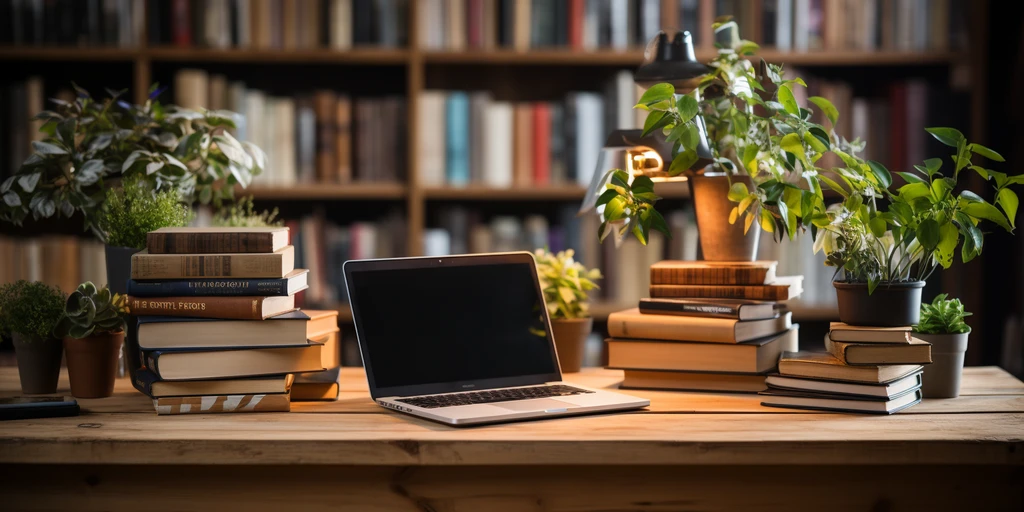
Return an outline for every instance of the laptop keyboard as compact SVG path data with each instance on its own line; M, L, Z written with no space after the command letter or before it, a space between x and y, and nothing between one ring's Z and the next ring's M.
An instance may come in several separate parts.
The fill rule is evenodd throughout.
M427 409L446 407L523 400L585 394L594 392L565 385L551 385L531 387L498 389L472 392L437 395L399 399L395 401Z

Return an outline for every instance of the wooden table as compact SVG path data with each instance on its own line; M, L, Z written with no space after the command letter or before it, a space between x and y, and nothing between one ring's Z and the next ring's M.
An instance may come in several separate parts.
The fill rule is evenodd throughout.
M156 416L149 400L119 380L114 398L80 401L84 413L80 417L0 422L0 510L256 510L564 511L815 510L1024 510L1024 384L998 367L966 368L961 398L928 401L891 417L806 412L761 407L755 395L627 391L652 400L647 411L456 429L381 409L369 400L361 369L344 368L341 399L334 403L293 403L293 413ZM567 379L591 387L616 388L622 373L592 368ZM0 396L19 394L16 368L0 368Z

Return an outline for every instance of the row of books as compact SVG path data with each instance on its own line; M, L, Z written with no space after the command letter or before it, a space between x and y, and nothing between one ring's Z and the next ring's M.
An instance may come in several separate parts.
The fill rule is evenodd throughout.
M175 74L174 87L175 103L188 108L227 109L243 116L236 132L237 138L250 141L265 150L268 158L267 169L253 181L260 185L287 186L299 183L397 182L404 180L407 168L405 99L401 97L351 97L326 90L319 90L290 97L275 96L247 86L243 81L229 81L226 76L195 69L182 69Z
M848 50L931 51L940 52L966 48L967 0L715 0L717 14L732 14L741 28L741 36L769 47L774 47L781 51Z
M661 0L493 0L424 0L420 6L418 23L421 47L448 50L511 48L523 51L536 48L566 47L583 50L606 48L618 50L644 46L663 26Z
M40 281L52 286L56 286L66 293L74 291L80 282L91 281L100 287L107 282L104 245L99 241L72 236L58 235L51 235L39 237L20 237L0 235L0 284L13 282L19 280Z
M518 103L497 99L488 91L424 91L419 102L418 148L422 182L426 185L463 186L469 184L481 184L497 188L520 187L565 183L588 185L596 167L608 131L618 128L628 129L639 126L638 111L633 109L637 96L637 89L629 72L620 72L606 85L604 94L593 92L571 92L560 102L540 102Z
M150 12L148 18L148 40L151 45L171 45L184 47L241 48L289 50L320 48L346 50L356 46L400 47L407 45L407 30L408 0L148 0Z
M319 392L326 386L329 394L311 397L315 399L336 399L340 363L337 312L302 312L296 308L295 295L304 288L303 279L309 271L294 268L294 246L290 245L288 228L164 228L148 233L146 249L132 256L128 303L134 318L128 337L128 364L134 386L152 398L157 414L287 411L301 383L312 383Z
M0 44L27 45L101 46L134 47L140 45L144 32L145 17L144 2L132 0L0 0Z

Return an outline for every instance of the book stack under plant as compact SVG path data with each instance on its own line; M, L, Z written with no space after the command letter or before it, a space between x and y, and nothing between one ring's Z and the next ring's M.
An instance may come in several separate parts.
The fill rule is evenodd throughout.
M931 363L931 344L911 336L911 327L862 327L833 322L825 339L827 353L801 352L785 352L779 362L778 374L767 377L768 390L761 392L763 405L804 409L891 414L920 403L923 365Z
M800 295L802 276L776 277L776 261L738 262L675 261L668 260L651 265L651 298L641 299L638 308L612 313L608 320L608 338L609 367L624 370L623 388L636 388L759 393L767 388L766 379L776 368L781 353L798 349L798 325L792 323L791 313L783 302Z
M294 268L294 247L288 244L288 228L164 228L148 233L146 250L132 256L128 306L134 317L129 343L138 366L132 376L135 387L152 398L158 414L289 411L295 381L308 379L307 374L337 367L337 324L335 314L316 312L304 313L296 308L296 293L306 288L307 270Z

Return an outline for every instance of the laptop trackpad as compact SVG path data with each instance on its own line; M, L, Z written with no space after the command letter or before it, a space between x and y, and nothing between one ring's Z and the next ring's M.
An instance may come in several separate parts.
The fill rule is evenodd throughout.
M515 411L545 411L549 410L562 411L570 407L576 407L574 404L549 398L540 398L535 399L495 403L489 404L491 405Z

